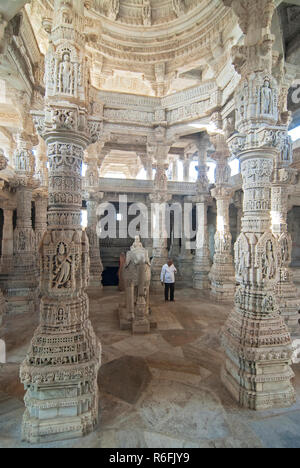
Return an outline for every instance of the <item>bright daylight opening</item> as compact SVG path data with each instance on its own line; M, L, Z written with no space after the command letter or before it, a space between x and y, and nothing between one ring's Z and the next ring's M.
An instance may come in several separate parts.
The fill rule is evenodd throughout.
M290 135L293 141L298 141L296 140L300 139L300 126L297 127L293 129L294 130L289 131L289 135Z
M81 224L82 228L86 229L88 225L87 212L87 211L88 210L84 209L82 210L81 211Z

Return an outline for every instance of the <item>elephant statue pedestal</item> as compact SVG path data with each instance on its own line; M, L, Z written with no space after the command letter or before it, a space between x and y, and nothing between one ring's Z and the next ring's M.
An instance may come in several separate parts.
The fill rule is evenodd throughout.
M135 313L132 325L132 328L133 334L137 334L141 333L142 334L149 333L151 327L150 322L149 311L147 311L147 305L145 300L143 297L139 297L138 296L137 301L135 308Z
M120 305L119 310L120 327L122 330L131 329L134 334L145 333L149 333L151 326L149 300L149 292L151 277L151 268L148 255L148 251L143 247L138 236L137 236L133 245L130 250L126 255L126 262L122 273L125 287L125 304Z

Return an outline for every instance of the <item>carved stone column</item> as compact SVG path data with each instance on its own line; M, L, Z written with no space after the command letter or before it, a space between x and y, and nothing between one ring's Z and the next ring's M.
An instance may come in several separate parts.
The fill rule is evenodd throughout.
M235 193L234 200L234 206L236 207L237 211L237 238L240 234L242 229L242 225L243 207L243 192L241 191L239 191Z
M33 111L37 129L46 142L49 162L49 193L48 226L40 247L41 276L40 286L42 296L40 308L40 324L35 333L28 352L20 371L21 380L27 392L25 398L26 410L23 420L23 439L34 443L83 436L93 430L98 421L98 396L97 375L100 363L101 348L89 319L89 301L85 291L88 285L89 269L89 245L86 233L81 227L82 187L81 169L86 147L97 140L101 129L100 119L96 115L89 116L87 111L89 99L88 65L85 50L84 21L84 9L83 2L75 0L70 1L56 0L54 4L54 19L46 61L45 85L46 89L46 106L44 112Z
M165 129L162 127L157 127L155 134L155 139L151 146L155 148L156 172L154 182L154 192L149 197L151 202L153 249L153 256L151 264L151 269L152 273L151 280L151 290L161 291L160 277L162 266L167 262L168 256L167 244L168 234L166 228L166 215L167 203L170 199L167 188L167 180L166 171L168 167L167 159L170 146L165 140Z
M217 208L217 222L215 238L215 251L212 268L210 274L212 296L219 301L228 301L233 299L235 290L235 272L233 264L232 249L232 238L230 230L229 213L229 208L232 195L232 191L228 184L230 175L230 168L227 164L229 153L225 137L221 134L210 137L216 149L216 151L213 156L217 163L216 170L216 186L211 193L216 200Z
M4 297L2 291L0 291L0 327L1 327L3 323L3 319L6 309L6 305ZM4 362L2 361L0 360L0 362Z
M191 156L188 154L183 161L183 178L184 182L189 182L190 180L190 166L191 162L189 157Z
M196 188L197 194L193 201L196 203L196 217L197 221L196 244L196 250L193 269L194 275L193 285L194 289L204 290L209 290L210 288L209 274L211 267L207 218L208 201L210 197L209 192L209 183L207 175L208 168L206 164L207 156L207 151L209 144L208 136L204 136L197 144L198 150L198 178L196 184Z
M273 0L253 0L247 3L236 0L223 0L226 5L232 6L239 19L240 25L245 35L245 46L233 47L233 60L237 71L241 74L242 78L235 95L237 133L229 139L230 151L240 158L244 195L244 216L242 222L242 232L235 245L235 256L236 278L239 284L235 297L235 307L229 316L223 330L223 344L225 351L225 361L222 373L222 381L233 396L242 406L252 409L261 409L289 406L295 401L295 394L291 382L293 373L290 367L292 351L290 335L279 310L274 288L278 281L280 252L278 241L271 231L271 177L278 150L277 137L280 132L278 108L278 85L271 72L273 38L270 34L271 21L275 7Z
M299 333L299 321L300 300L298 292L293 280L293 276L289 267L291 262L292 248L292 240L287 227L288 197L292 191L292 187L295 182L297 171L289 167L282 159L276 166L273 175L273 181L271 193L272 207L271 206L272 220L272 231L274 235L278 240L280 246L281 254L279 274L279 278L276 287L279 303L279 310L287 325L290 333L296 334ZM291 143L286 142L283 148L292 148ZM291 151L288 158L292 158ZM285 139L289 140L288 134Z
M87 169L84 181L85 191L85 198L87 202L88 224L86 232L89 240L90 250L90 271L88 293L91 294L98 294L103 289L102 282L102 277L103 267L100 252L99 238L98 238L96 230L97 226L97 217L96 213L97 207L103 197L103 193L98 192L99 188L98 154L100 153L100 147L104 144L103 141L101 146L99 142L89 146L88 150L86 152L86 157Z
M40 136L39 138L39 144L37 148L36 165L36 176L40 183L40 186L46 189L47 191L48 187L48 178L47 157L47 150L46 145L44 141Z
M17 192L17 225L14 234L14 270L20 272L26 275L31 273L33 268L36 266L35 255L36 247L35 234L32 227L32 209L33 191L31 187L27 186L19 186Z
M100 251L99 239L97 235L97 217L96 212L98 205L103 197L103 193L90 193L89 198L87 202L88 218L88 226L86 231L89 240L90 250L90 272L88 292L92 294L98 294L103 290L102 281L103 266L101 258Z
M1 269L1 274L9 274L13 269L13 257L14 247L13 224L13 213L14 211L12 207L10 208L3 208L4 221L3 230L2 246Z
M166 211L170 197L167 192L157 189L154 193L150 195L151 204L152 220L153 250L153 256L151 264L151 269L152 273L151 280L151 289L157 291L161 290L160 279L161 269L168 259L167 241L168 237L166 229ZM156 176L155 180L158 184L158 179L162 179L165 174L167 167L163 166L164 167L157 167Z
M32 146L36 139L23 131L16 136L17 147L14 156L14 164L16 173L18 177L17 200L17 225L14 234L14 271L19 274L25 275L26 281L36 273L36 253L35 234L32 227L32 212L33 190L37 187L38 183L33 179L35 168L35 159L32 150Z
M6 345L4 339L1 339L3 330L1 329L3 322L4 316L6 312L6 304L2 291L0 291L0 364L2 363L6 363Z
M47 219L48 197L48 193L42 190L36 191L35 200L35 229L36 249L38 253L39 247L44 234L47 230Z
M149 153L138 153L138 155L140 158L144 168L146 172L146 179L149 180L153 180L153 166L152 155L150 151L147 152Z
M175 156L173 159L172 166L172 180L174 181L178 181L178 157Z
M180 279L180 283L186 287L193 287L193 267L194 257L191 252L190 243L191 240L187 238L188 233L185 232L184 219L184 209L185 203L188 203L190 201L185 197L183 198L182 217L181 240L180 256L179 254L178 260Z

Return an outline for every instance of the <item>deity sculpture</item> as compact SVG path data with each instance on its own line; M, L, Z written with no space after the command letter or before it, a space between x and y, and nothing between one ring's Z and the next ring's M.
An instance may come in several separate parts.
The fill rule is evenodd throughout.
M115 20L116 20L119 13L120 5L119 0L112 0L108 3L110 3L109 8L108 15L110 19Z
M25 234L21 231L19 234L18 245L18 250L21 251L25 251L26 247L26 238Z
M262 269L263 277L267 279L273 279L276 273L276 266L273 248L272 242L268 241L266 245L266 251L264 256L262 260Z
M265 80L264 84L261 90L261 112L268 115L272 114L273 109L272 108L272 91L270 87L270 82L267 80Z
M73 71L73 65L71 62L70 56L67 52L63 57L63 61L60 63L59 70L59 84L60 92L64 93L65 94L72 94Z
M289 246L288 240L285 236L281 242L281 260L283 265L285 265L290 261Z
M143 24L147 26L150 26L151 24L151 7L150 0L144 0L143 3L142 15L143 19Z
M63 243L59 243L58 252L55 259L54 278L54 285L58 288L69 287L70 282L71 278L72 262L71 256L67 255L67 251L66 247Z
M179 16L184 13L184 9L183 2L182 0L172 0L172 6L174 11L177 16Z

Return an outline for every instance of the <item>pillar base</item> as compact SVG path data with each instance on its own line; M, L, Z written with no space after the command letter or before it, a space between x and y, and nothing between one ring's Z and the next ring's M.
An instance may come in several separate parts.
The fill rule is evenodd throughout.
M199 290L209 291L211 286L210 284L209 275L209 270L204 271L195 270L194 268L193 284L193 288Z
M1 273L1 283L7 303L7 314L15 314L32 313L37 309L39 301L38 295L39 293L39 272L36 266L35 256L29 256L26 262L19 264L15 256L13 260L13 270L8 273Z
M277 292L279 303L279 311L285 322L289 330L292 335L296 335L300 333L299 317L300 305L300 300L298 292L296 286L291 282L287 282L285 283L279 283L277 286Z
M226 271L225 269L219 270L213 269L209 276L211 283L211 297L215 300L219 302L228 302L234 300L236 285L235 278L234 274L232 277L233 272L232 267Z
M143 319L145 320L134 320L132 324L132 330L133 334L146 334L150 333L150 321L147 319Z
M103 291L103 286L101 281L101 277L100 279L98 275L97 277L90 277L89 286L87 287L87 291L88 295L93 295L93 296L97 295L101 295L101 294Z
M193 257L189 258L183 258L179 257L178 261L180 277L180 284L185 287L191 287L193 283Z
M250 361L244 361L244 365L249 371L242 371L239 364L235 363L227 356L226 360L221 372L221 381L232 396L239 404L242 407L253 410L266 410L268 409L289 407L296 402L295 392L289 380L294 376L287 362L278 365L270 360L263 363L254 363ZM281 380L276 376L280 372Z
M235 284L230 284L228 283L224 284L220 284L215 282L211 280L211 298L217 302L231 302L234 300L235 288Z
M22 440L32 444L36 444L53 442L83 437L94 431L94 430L98 423L98 414L96 415L95 411L90 411L85 413L80 416L68 416L68 413L72 413L78 409L72 406L65 406L59 410L49 408L45 411L51 413L60 412L60 417L57 418L49 416L49 419L42 419L31 417L29 412L27 409L23 417L22 428ZM47 407L47 399L42 403Z
M211 286L210 284L209 273L210 275L211 266L209 258L206 256L204 257L199 257L194 259L193 272L193 288L199 290L209 291Z
M295 401L295 392L291 383L294 374L290 366L293 351L290 336L283 319L279 314L275 298L272 292L259 290L252 291L247 287L240 287L237 291L235 298L236 306L231 312L224 326L222 336L222 344L225 351L225 361L222 373L222 381L231 394L242 407L255 410L264 410L270 408L291 406Z

